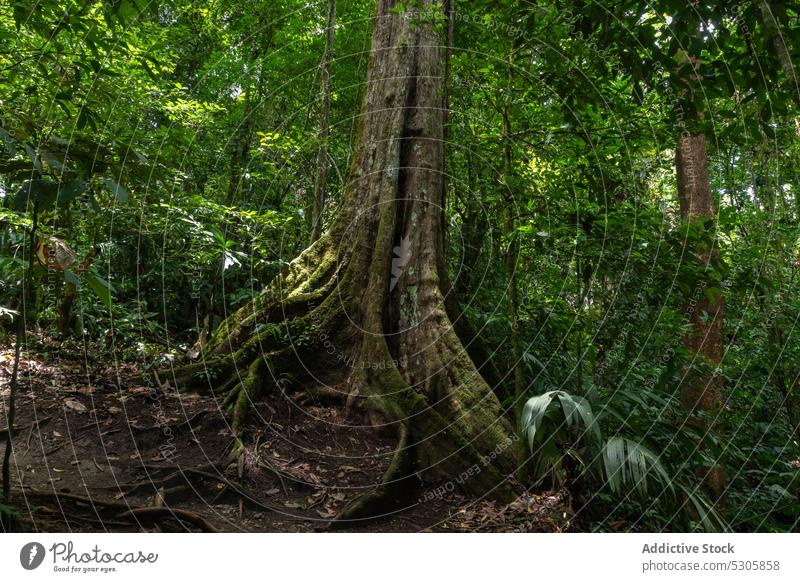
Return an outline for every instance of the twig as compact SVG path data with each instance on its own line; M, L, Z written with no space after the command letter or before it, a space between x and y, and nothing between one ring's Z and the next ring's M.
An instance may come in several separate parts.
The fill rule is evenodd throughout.
M52 416L47 416L42 418L25 425L19 426L14 427L13 432L14 435L26 429L32 429L38 425L43 424L51 420ZM0 429L0 436L6 436L9 429L8 427Z
M262 509L271 511L297 519L305 519L305 517L288 512L283 508L261 501L253 497L251 493L222 475L216 475L193 469L186 469L184 472L193 474L218 481L223 483L253 505Z
M65 446L69 443L73 443L74 441L66 439L63 442L49 449L44 452L45 457L50 455L59 450Z

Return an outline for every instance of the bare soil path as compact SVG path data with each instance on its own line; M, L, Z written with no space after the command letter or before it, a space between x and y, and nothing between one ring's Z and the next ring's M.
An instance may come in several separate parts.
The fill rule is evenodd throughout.
M43 339L21 360L19 399L13 438L14 452L12 459L13 504L19 513L16 530L51 532L138 531L215 531L308 532L328 529L332 519L351 499L375 486L383 476L395 446L394 439L348 422L341 407L317 403L300 391L287 395L275 392L256 404L250 423L246 449L238 463L224 463L232 440L228 415L219 409L220 401L212 395L182 394L162 387L136 363L103 361L102 350ZM563 494L531 495L504 507L460 497L450 483L430 484L403 506L381 518L351 525L350 530L376 532L461 531L562 531L576 529ZM13 353L8 346L0 350L0 458L5 445L7 400Z

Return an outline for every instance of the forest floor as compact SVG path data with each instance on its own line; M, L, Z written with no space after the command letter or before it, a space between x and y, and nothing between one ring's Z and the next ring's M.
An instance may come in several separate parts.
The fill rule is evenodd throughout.
M328 530L332 518L351 500L379 483L392 455L395 440L366 427L354 426L344 418L342 406L314 404L299 390L289 396L277 392L261 398L250 417L245 452L236 463L223 463L233 442L228 420L213 394L179 394L158 381L146 382L137 363L105 361L101 350L39 337L30 356L21 359L12 463L13 505L19 512L16 530L48 532L136 531L195 531L302 532ZM452 483L427 484L411 501L380 518L351 525L347 530L370 532L465 531L579 531L565 493L526 494L507 506L460 497ZM6 345L0 351L0 459L5 446L7 406L14 351Z

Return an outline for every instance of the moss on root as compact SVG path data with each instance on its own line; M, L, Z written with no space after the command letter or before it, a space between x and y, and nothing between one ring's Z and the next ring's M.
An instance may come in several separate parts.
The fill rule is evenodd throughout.
M408 430L405 425L401 424L399 429L400 437L391 462L380 483L375 489L357 497L344 507L330 524L331 529L338 529L354 525L364 520L372 519L377 516L388 514L403 508L401 504L409 499L418 486L419 480L414 469L413 441Z
M240 449L248 414L255 401L275 383L281 373L292 372L296 379L336 369L341 373L341 381L357 387L359 408L377 414L385 424L398 427L399 441L392 462L381 483L372 491L353 501L336 520L336 527L398 509L398 501L409 498L423 479L453 479L467 472L468 478L458 480L464 493L507 501L514 497L514 491L506 476L512 472L490 455L512 434L502 418L492 419L480 412L482 393L471 394L476 387L467 385L469 374L451 391L458 404L451 409L432 406L429 397L411 388L392 359L384 336L360 333L344 323L349 319L343 304L351 295L338 287L334 293L327 292L319 305L309 305L308 311L278 323L268 324L251 332L235 351L222 353L211 351L204 361L189 365L178 371L176 377L187 383L183 388L199 388L200 381L222 397L222 406L231 412L231 426ZM248 317L258 318L252 313L246 317L236 314L217 333L242 337L242 326L249 326ZM326 342L340 350L358 348L354 361L348 366L342 365L339 354L330 354L323 347ZM515 450L509 446L498 454L505 458ZM483 382L476 372L474 381ZM454 366L464 364L456 359Z
M364 186L379 189L348 205L327 234L298 257L254 302L236 312L219 327L204 351L204 360L178 371L175 378L195 389L201 377L214 392L223 395L223 405L231 409L233 429L239 444L249 410L263 392L276 386L279 375L290 372L296 382L315 383L317 376L350 387L359 408L381 418L384 424L396 427L399 440L391 465L377 488L351 503L336 523L364 519L396 507L398 501L414 493L421 479L452 479L466 493L508 501L515 495L506 476L514 473L512 432L495 396L465 352L450 323L459 317L446 314L431 256L433 241L417 240L426 271L408 269L419 280L396 287L409 293L403 305L390 292L389 281L396 230L397 184L382 174L371 174ZM417 335L394 333L390 320L396 316L420 325ZM373 208L372 214L365 214L347 240L343 237L357 208ZM379 195L388 201L379 204Z
M269 364L265 358L257 358L249 367L246 376L231 393L236 393L235 401L233 407L231 426L234 434L238 436L245 421L248 413L254 402L259 396L262 390L269 380Z
M514 449L511 445L510 433L500 434L503 422L498 418L496 425L484 425L479 418L470 422L468 414L455 421L432 407L424 396L410 387L392 361L384 343L375 338L364 343L373 345L364 350L374 358L383 352L381 364L364 368L364 376L361 382L368 406L379 411L387 423L400 424L413 439L414 449L414 472L434 478L451 479L464 473L469 475L458 484L465 493L478 496L488 495L499 500L509 501L515 497L511 483L496 465L499 458L513 459ZM508 475L513 471L513 465L501 463Z

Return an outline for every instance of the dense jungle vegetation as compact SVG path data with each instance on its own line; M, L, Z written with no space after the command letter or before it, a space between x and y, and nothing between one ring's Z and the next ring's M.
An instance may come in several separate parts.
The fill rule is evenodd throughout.
M0 513L5 529L148 528L300 531L329 524L379 531L440 530L545 531L797 531L800 527L800 143L800 6L787 0L678 1L276 0L1 0L0 5L0 437L4 460Z

